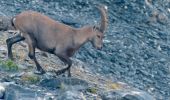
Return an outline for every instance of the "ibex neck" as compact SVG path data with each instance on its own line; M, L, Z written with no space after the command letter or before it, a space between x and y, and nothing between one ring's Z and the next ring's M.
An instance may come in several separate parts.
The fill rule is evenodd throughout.
M86 43L86 42L90 41L91 37L93 37L92 27L85 27L77 29L76 30L76 36L74 37L75 43L75 44L79 45L79 47Z

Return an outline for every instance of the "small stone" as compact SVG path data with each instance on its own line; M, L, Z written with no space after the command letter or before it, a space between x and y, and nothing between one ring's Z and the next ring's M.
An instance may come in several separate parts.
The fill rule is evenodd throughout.
M45 52L41 52L41 55L45 57L48 57L48 54Z
M158 13L158 20L159 22L164 24L167 23L168 18L164 13L160 13L159 15Z
M125 6L124 5L124 9L127 9L129 7Z
M168 8L168 12L170 13L170 8Z
M133 95L128 95L130 94L126 95L121 99L124 100L145 100L143 99Z
M61 93L63 94L56 99L58 100L86 100L86 99L82 92L74 91L67 91L63 93Z
M23 66L25 65L18 64L18 68L24 70L28 69L28 66Z
M5 87L1 84L0 85L0 99L3 99L5 91Z
M7 50L5 46L0 46L0 51L6 51Z

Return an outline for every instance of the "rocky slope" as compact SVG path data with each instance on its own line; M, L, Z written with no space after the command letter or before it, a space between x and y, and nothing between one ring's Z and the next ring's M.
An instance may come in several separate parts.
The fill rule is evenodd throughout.
M12 16L16 14L25 10L35 10L45 14L52 18L60 21L64 21L68 23L77 23L73 25L76 27L80 27L87 24L96 24L100 20L99 15L97 11L94 7L95 4L101 3L107 5L109 10L109 25L104 42L104 46L103 50L99 51L93 49L91 45L87 44L81 48L74 58L78 59L86 63L86 68L91 72L89 73L94 73L110 79L113 81L120 81L125 82L141 90L145 91L153 96L158 99L167 100L170 98L170 62L169 64L170 56L169 58L170 50L169 42L170 22L169 20L170 16L170 0L105 0L85 0L87 1L79 0L56 0L31 0L33 1L25 0L0 0L0 14L6 16ZM43 59L41 62L43 63Z
M0 59L1 57L0 64L0 99L9 100L92 100L90 99L99 100L114 100L112 99L121 100L132 100L130 99L137 100L155 100L151 95L144 91L140 90L120 81L114 81L110 78L106 78L105 76L101 75L97 75L90 70L86 64L81 61L77 59L73 59L74 63L71 72L73 77L69 78L65 76L65 74L58 76L53 72L65 67L66 67L58 58L53 55L43 53L36 49L36 55L39 61L47 73L43 75L38 75L34 74L35 68L35 64L31 61L27 55L28 50L26 44L23 42L14 45L13 49L13 53L15 58L14 61L9 60L6 58L7 54L7 50L5 40L13 35L6 32L1 32L0 39Z

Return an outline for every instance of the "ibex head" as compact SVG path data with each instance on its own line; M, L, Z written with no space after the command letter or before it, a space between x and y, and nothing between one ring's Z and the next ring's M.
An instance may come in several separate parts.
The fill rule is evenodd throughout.
M107 27L107 20L108 22L107 15L107 6L102 5L98 5L100 6L97 6L97 9L100 11L101 15L101 22L99 27L95 26L93 28L94 35L91 40L93 46L97 49L101 49L103 44L104 33Z

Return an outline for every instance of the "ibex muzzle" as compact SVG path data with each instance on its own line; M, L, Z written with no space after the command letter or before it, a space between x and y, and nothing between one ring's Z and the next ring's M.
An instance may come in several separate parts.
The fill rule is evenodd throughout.
M72 62L69 57L73 56L76 51L84 44L89 41L91 41L94 47L101 50L102 46L104 33L106 29L107 25L107 13L106 15L107 10L104 6L100 6L96 8L98 8L101 14L101 23L99 27L95 26L85 26L81 28L74 28L70 26L64 24L51 19L48 17L44 15L37 12L31 11L26 11L19 14L14 17L11 22L13 26L15 29L20 31L20 34L17 35L13 37L6 40L8 49L8 57L12 59L13 58L11 49L13 44L18 42L21 41L25 40L28 45L29 51L28 55L35 63L38 71L40 75L41 74L45 73L45 72L38 62L35 56L35 48L37 48L41 50L55 55L58 56L61 61L68 64L68 67L67 67L56 72L57 76L59 74L65 73L63 72L68 71L68 76L71 76L70 69Z

